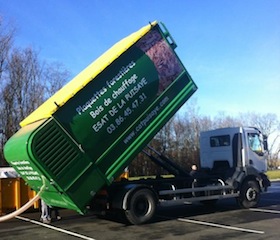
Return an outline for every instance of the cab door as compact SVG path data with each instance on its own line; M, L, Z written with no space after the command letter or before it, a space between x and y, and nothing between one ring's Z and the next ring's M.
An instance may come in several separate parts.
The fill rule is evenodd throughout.
M246 159L245 161L247 166L252 167L253 167L259 172L266 172L267 170L267 150L265 147L265 143L264 145L265 140L263 136L260 132L255 129L246 129L244 132L245 136L246 150Z

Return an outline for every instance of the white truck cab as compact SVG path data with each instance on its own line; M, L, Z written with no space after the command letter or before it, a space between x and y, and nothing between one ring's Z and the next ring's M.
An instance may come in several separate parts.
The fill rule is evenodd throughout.
M201 133L200 144L200 167L210 176L216 176L224 185L232 187L237 195L237 199L240 206L247 208L256 206L259 201L261 192L266 191L270 184L270 182L265 173L267 170L267 158L268 154L267 143L267 137L261 133L261 131L253 127L234 127L232 128L225 128L204 132Z
M212 169L224 166L224 167L233 168L239 167L246 168L252 168L259 172L263 173L267 171L267 139L257 128L249 127L234 127L232 128L223 128L211 131L201 132L200 143L200 162L201 168L207 168Z

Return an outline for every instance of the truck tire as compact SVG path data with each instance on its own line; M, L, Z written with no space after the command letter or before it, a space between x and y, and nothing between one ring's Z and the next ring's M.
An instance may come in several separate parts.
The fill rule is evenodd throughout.
M128 203L128 207L125 213L127 220L132 224L137 225L145 223L149 221L153 218L155 212L156 206L156 201L153 192L148 189L140 189L133 193Z
M243 208L250 208L255 207L258 203L260 199L260 190L259 186L257 182L253 180L248 180L250 181L245 182L242 187L241 190L238 200L239 205Z

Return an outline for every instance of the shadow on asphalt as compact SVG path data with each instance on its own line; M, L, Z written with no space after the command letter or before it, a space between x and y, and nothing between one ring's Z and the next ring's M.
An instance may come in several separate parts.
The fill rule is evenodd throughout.
M189 204L177 206L167 207L158 207L156 214L152 221L146 224L149 224L181 218L188 218L195 217L200 215L204 215L218 213L228 212L238 210L243 210L237 203L235 199L225 199L223 200L219 200L216 204L212 205L207 205L200 203ZM266 193L261 196L261 200L256 208L271 208L272 206L279 205L280 195L279 198L275 198L275 193ZM101 218L106 220L121 223L126 225L130 225L125 219L124 215L120 214L110 214ZM279 216L274 216L277 217Z
M222 200L218 200L216 204L212 205L207 205L200 203L188 204L176 206L164 207L158 207L154 219L147 224L160 222L167 221L179 218L189 218L198 216L203 215L233 211L241 209L235 200L236 199L226 199ZM130 225L125 218L123 213L115 212L108 214L105 216L93 214L94 213L90 212L84 215L81 215L76 212L72 210L62 209L61 212L62 219L61 223L70 222L78 219L82 221L95 221L97 218L119 223L125 225L125 226ZM268 209L273 207L279 205L280 193L271 193L267 192L269 193L262 194L260 203L258 204L257 208L266 208ZM34 212L32 213L28 213L28 217L35 220L39 220L40 216L40 212Z

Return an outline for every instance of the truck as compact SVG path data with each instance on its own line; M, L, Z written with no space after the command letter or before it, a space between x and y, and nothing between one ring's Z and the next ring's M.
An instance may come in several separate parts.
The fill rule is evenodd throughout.
M102 55L22 121L19 129L5 144L4 157L33 190L40 192L40 196L48 205L75 210L81 214L85 214L92 207L109 211L121 211L131 224L142 224L151 220L155 214L157 206L161 206L199 201L204 203L230 197L237 198L242 207L253 207L259 202L261 192L266 190L269 185L269 181L265 174L266 168L266 138L258 129L241 127L222 129L201 133L201 159L199 171L194 175L148 145L158 132L194 93L198 88L174 50L177 46L173 38L163 23L155 21L143 27L117 43ZM129 164L141 152L145 153L150 159L170 173L168 178L161 177L116 181Z

